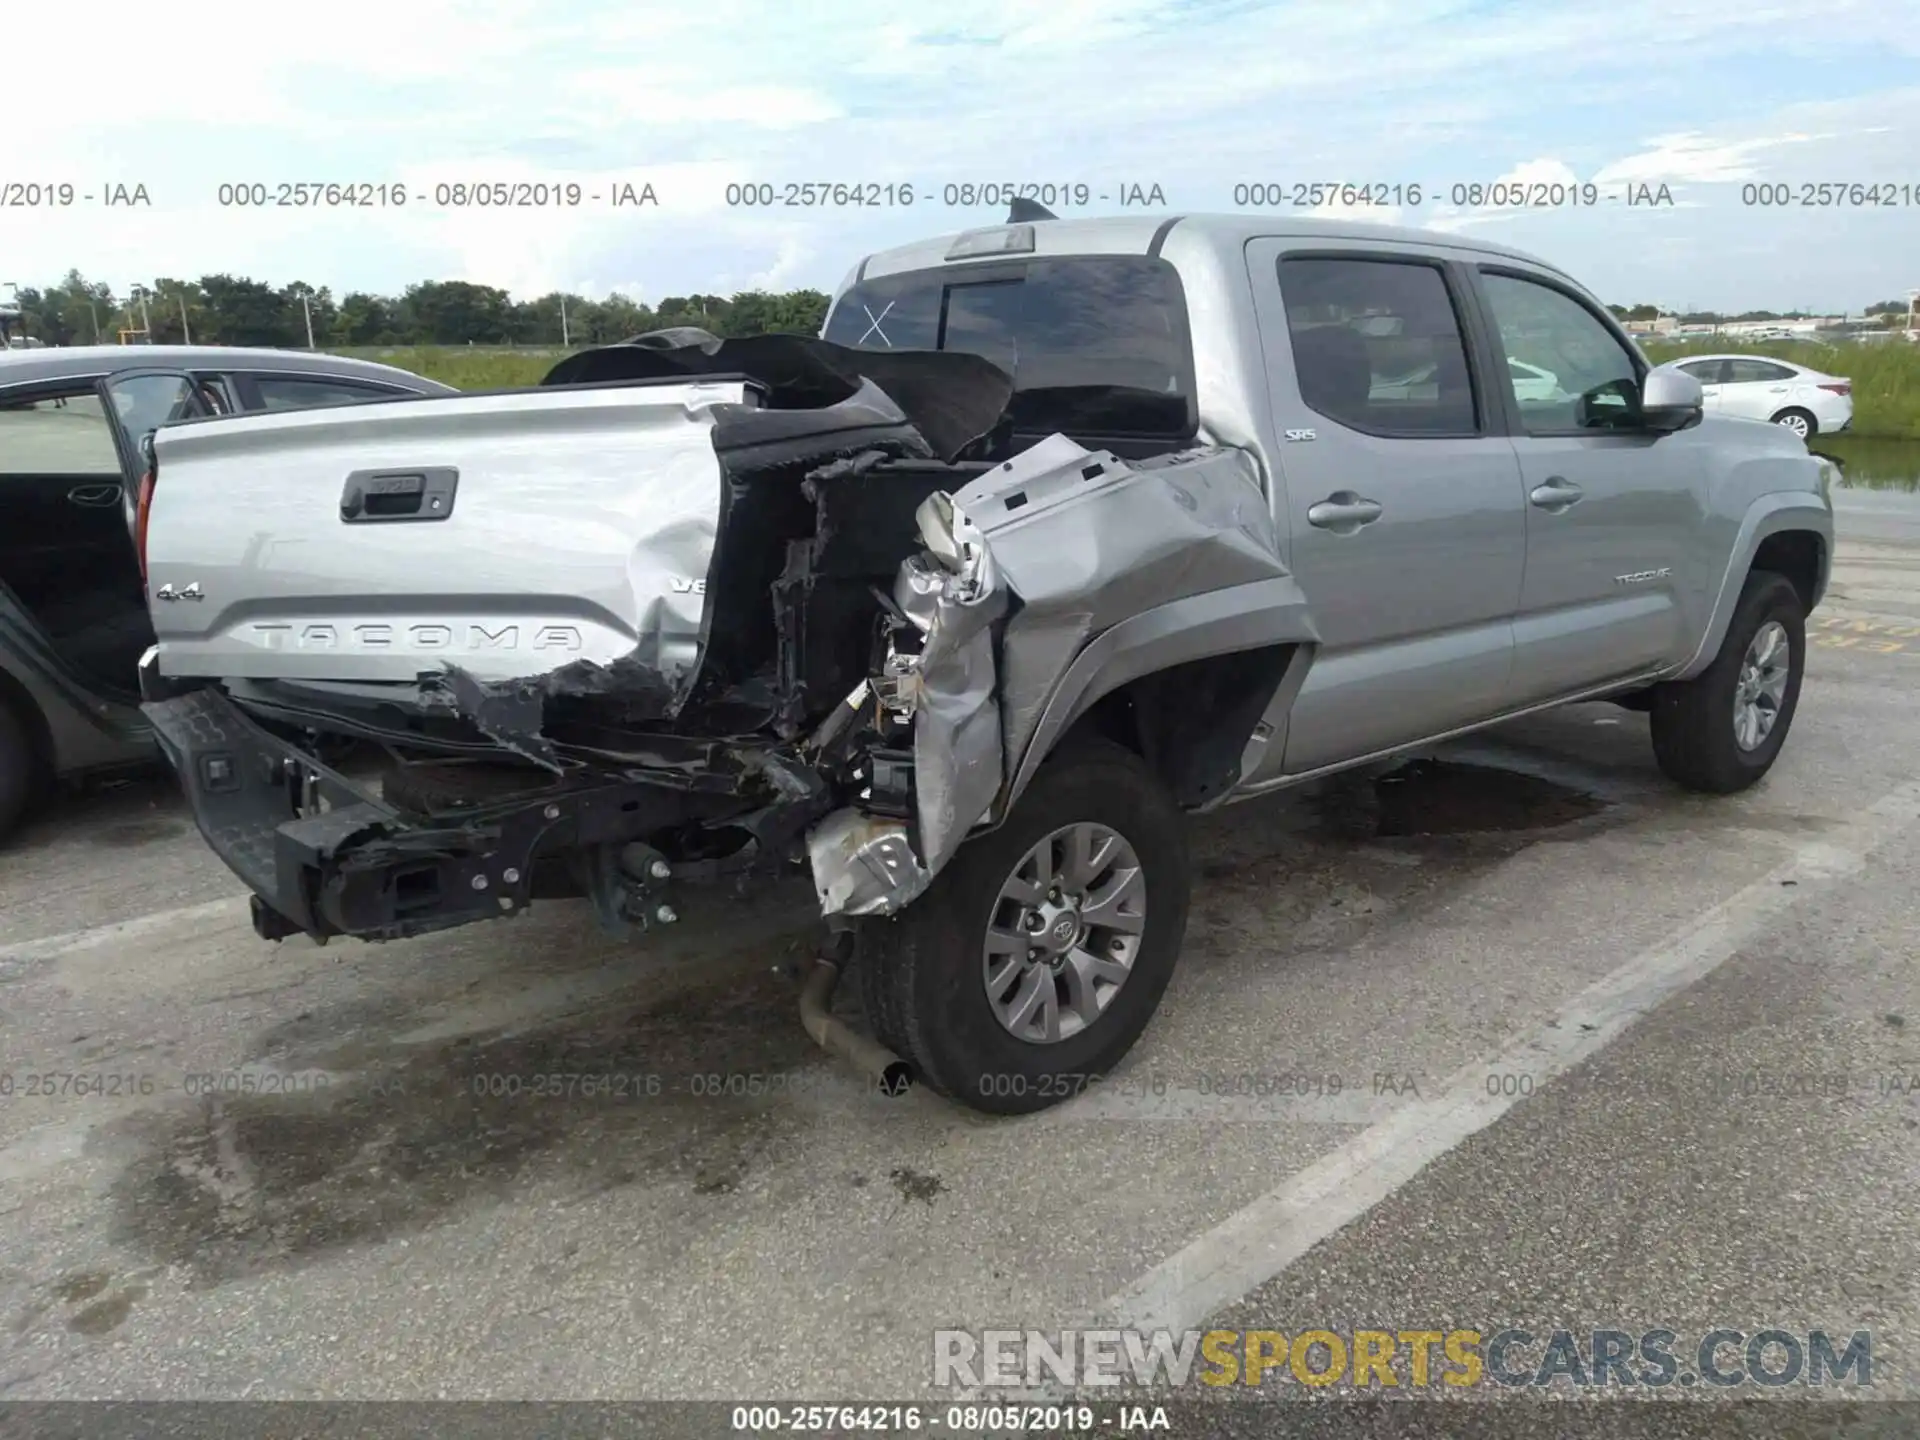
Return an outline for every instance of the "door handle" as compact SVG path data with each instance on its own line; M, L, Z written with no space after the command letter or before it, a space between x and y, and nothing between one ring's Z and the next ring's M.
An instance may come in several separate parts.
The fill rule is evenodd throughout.
M121 496L121 487L116 483L85 485L73 488L67 494L67 499L73 504L93 508L103 508L116 504Z
M340 516L344 523L419 522L445 520L452 512L457 488L458 472L450 467L430 467L412 470L355 471L346 479L340 503Z
M1563 477L1552 476L1529 493L1529 499L1532 504L1553 513L1563 512L1579 501L1583 494L1581 488Z
M1347 490L1340 490L1308 508L1307 515L1308 524L1340 534L1350 534L1378 519L1383 512L1383 507L1379 502Z

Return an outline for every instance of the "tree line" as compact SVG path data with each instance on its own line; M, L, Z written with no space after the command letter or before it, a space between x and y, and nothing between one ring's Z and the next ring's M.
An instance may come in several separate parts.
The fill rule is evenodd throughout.
M117 293L107 284L88 280L76 269L55 287L18 289L21 333L50 345L113 343L124 333L153 342L333 349L443 345L583 345L619 342L653 329L691 324L726 337L779 332L817 333L829 308L829 296L814 290L667 297L652 307L617 292L599 300L559 292L517 301L504 289L461 281L426 281L410 286L398 297L355 291L336 297L330 288L295 282L278 288L252 279L221 274L188 281L164 278Z
M217 274L190 281L163 278L119 292L74 270L57 286L18 289L19 333L52 345L113 343L125 333L155 342L331 349L469 345L582 345L615 343L656 328L691 324L728 338L773 332L817 334L831 302L817 290L666 297L653 307L616 292L598 300L559 292L517 301L504 289L462 281L422 281L395 297L355 291L336 297L330 288L297 282L278 287L248 278ZM1694 311L1679 318L1693 324L1804 318L1800 313L1758 310L1732 315ZM1865 307L1884 324L1897 323L1908 311L1904 300L1888 300ZM1656 305L1608 306L1621 320L1653 320L1663 313Z
M1755 310L1733 314L1723 314L1716 312L1687 312L1676 317L1686 324L1718 324L1759 321L1817 319L1814 312ZM1882 325L1892 325L1906 315L1909 303L1904 300L1887 300L1867 305L1862 312L1864 316L1878 318ZM1616 318L1625 321L1652 321L1670 313L1653 304L1641 304L1630 306L1611 305L1606 306Z

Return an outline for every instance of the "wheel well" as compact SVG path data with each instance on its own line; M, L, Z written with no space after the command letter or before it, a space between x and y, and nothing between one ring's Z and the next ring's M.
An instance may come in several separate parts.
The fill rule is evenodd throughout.
M1237 784L1245 745L1278 689L1296 647L1282 644L1188 661L1135 679L1103 695L1069 730L1057 750L1084 738L1100 738L1121 745L1144 759L1181 805L1191 809Z
M1766 571L1782 575L1793 584L1806 610L1811 611L1814 605L1823 555L1822 541L1817 535L1806 531L1783 531L1769 536L1759 545L1749 571Z
M54 761L54 748L51 733L45 717L25 687L10 673L0 669L0 708L9 711L20 723L37 762L44 771L51 771Z

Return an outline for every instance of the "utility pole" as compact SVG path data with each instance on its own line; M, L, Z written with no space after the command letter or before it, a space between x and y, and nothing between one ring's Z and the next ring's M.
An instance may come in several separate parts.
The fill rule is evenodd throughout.
M183 332L183 344L190 345L192 344L184 293L184 291L177 296L179 305Z
M303 288L300 295L305 323L307 346L310 351L315 348L311 317L310 302L308 292Z
M562 334L563 348L570 348L570 335L566 307L566 297L563 292L559 297L560 315L562 326Z

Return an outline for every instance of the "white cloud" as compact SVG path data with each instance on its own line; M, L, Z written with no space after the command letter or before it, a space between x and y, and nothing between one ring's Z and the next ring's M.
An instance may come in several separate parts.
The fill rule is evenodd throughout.
M1907 179L1920 142L1920 92L1885 88L1898 57L1920 54L1909 8L1870 0L1831 0L1811 28L1796 0L1617 0L1606 6L1483 7L1454 0L1228 0L1169 8L1160 0L979 0L965 7L901 6L894 0L816 0L792 7L733 0L338 0L286 27L261 24L257 0L208 0L190 15L115 4L107 18L116 51L138 55L141 84L103 84L79 107L60 67L10 68L8 115L60 115L59 125L0 128L0 175L146 180L157 202L150 215L0 210L0 271L27 284L51 282L72 265L113 282L218 271L387 291L429 276L469 278L523 292L638 284L648 293L836 282L858 253L997 219L999 209L940 204L947 181L1162 186L1172 210L1227 210L1239 181L1422 185L1421 205L1321 207L1320 214L1498 236L1632 290L1636 265L1676 277L1687 267L1757 307L1777 284L1810 286L1796 266L1818 264L1833 287L1884 287L1910 256L1919 206L1882 213L1758 213L1739 205L1740 187L1762 179ZM621 179L653 181L660 208L621 213L604 204L503 210L233 211L214 204L218 184L237 179L547 182L601 190ZM1673 208L1456 206L1454 183L1670 184ZM726 185L744 181L913 182L922 192L913 206L728 206ZM31 6L9 20L12 55L58 53L71 42L71 16ZM1766 264L1740 250L1758 228L1809 254ZM1659 45L1622 45L1621 35L1658 35Z
M1603 166L1592 178L1601 185L1625 183L1724 183L1756 179L1763 173L1762 164L1774 150L1842 137L1795 134L1758 137L1735 141L1717 140L1701 133L1659 137L1649 142L1652 148Z

